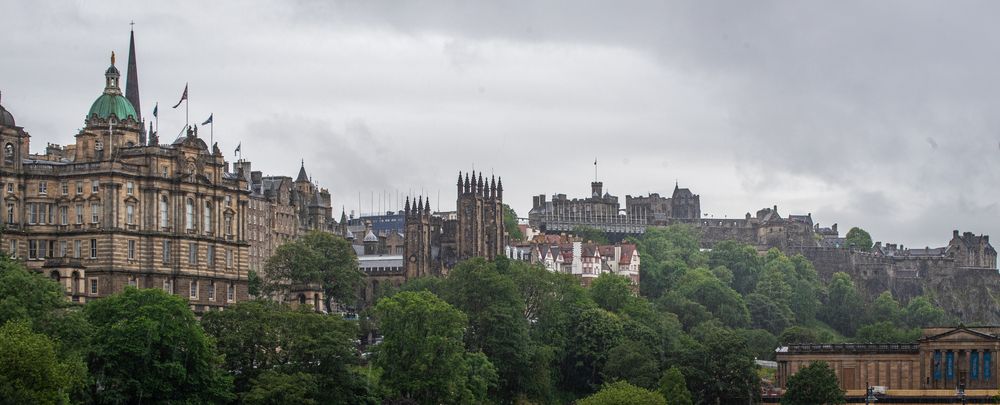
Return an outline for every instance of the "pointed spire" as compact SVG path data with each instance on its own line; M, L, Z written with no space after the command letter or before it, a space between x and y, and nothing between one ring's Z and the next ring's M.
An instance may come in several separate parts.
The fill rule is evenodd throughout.
M295 181L298 182L307 182L309 181L309 177L306 172L304 168L304 159L302 159L301 163L300 170Z
M470 184L469 173L466 173L465 178L465 182L464 189L465 193L469 193L470 191Z
M142 121L140 102L138 78L137 72L136 55L134 34L134 30L130 30L130 40L128 61L127 72L125 97L132 105L136 113L136 121Z
M477 189L477 193L481 195L483 194L483 181L482 174L480 171L478 178L478 180L476 184Z
M497 192L497 196L498 200L502 201L503 196L503 192L502 177L500 177L499 179L498 177Z
M411 210L410 207L410 200L409 196L407 196L405 201L404 210L405 215L409 215Z
M416 209L417 213L419 213L424 210L423 205L423 198L421 195L418 200L418 204Z
M495 198L496 196L496 180L495 176L491 176L490 194L489 197L491 198Z
M425 214L429 214L431 209L430 197L429 199L429 196L426 200L426 202L424 208L424 212Z

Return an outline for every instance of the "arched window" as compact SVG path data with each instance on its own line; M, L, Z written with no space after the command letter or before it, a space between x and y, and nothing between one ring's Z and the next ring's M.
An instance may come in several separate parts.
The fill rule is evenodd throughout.
M204 212L203 227L206 233L211 232L213 228L212 222L213 212L213 207L211 201L206 201L205 204Z
M225 226L224 224L225 230L225 234L228 236L233 234L232 230L233 222L233 218L232 214L225 214Z
M185 208L186 218L186 230L193 230L195 227L194 204L193 200L190 198L186 200Z
M7 143L4 147L4 157L5 161L10 162L12 162L14 157L14 148L12 144L11 143Z
M160 221L160 226L164 228L169 227L169 217L168 219L169 207L168 198L166 195L162 195L159 203Z

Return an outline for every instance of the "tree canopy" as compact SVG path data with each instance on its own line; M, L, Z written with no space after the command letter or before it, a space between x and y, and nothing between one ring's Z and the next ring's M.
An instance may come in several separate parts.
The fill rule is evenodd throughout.
M824 362L814 362L800 369L792 376L788 378L786 391L781 400L781 404L788 405L846 404L845 393L839 386L837 378L833 370Z
M846 235L846 242L849 247L853 247L862 251L870 251L873 245L873 242L870 234L862 228L856 227L852 227Z

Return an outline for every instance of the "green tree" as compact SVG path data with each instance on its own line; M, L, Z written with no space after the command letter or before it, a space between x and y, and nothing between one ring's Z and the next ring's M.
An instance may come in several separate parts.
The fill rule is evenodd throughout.
M709 255L709 263L710 267L723 266L730 270L733 274L732 287L741 294L749 294L756 286L758 276L763 267L762 261L755 248L749 245L730 240L716 243Z
M702 323L713 319L712 313L702 305L694 301L689 299L677 292L671 291L661 297L657 302L658 307L671 313L675 314L685 330L689 330Z
M873 245L873 242L870 234L862 228L856 227L852 227L848 232L846 236L846 242L849 247L853 247L862 251L870 251Z
M580 225L573 228L571 233L587 242L602 244L607 244L609 241L605 232L599 229L592 227Z
M324 291L327 308L333 308L333 302L352 304L357 300L357 291L361 281L361 273L358 269L356 254L348 241L327 232L313 231L298 239L279 246L265 264L265 273L260 284L260 292L266 296L285 291L292 285L307 284L321 285Z
M602 273L598 278L594 280L590 286L589 291L595 303L606 310L617 313L633 302L636 298L632 289L630 280L628 278L610 273Z
M659 377L659 367L657 359L650 348L635 341L629 340L616 346L609 351L607 361L602 371L602 375L605 381L623 380L637 386L649 389L656 388Z
M747 327L750 323L750 315L742 298L735 290L724 284L707 269L697 269L688 272L679 279L675 290L689 299L699 303L711 312L713 316L729 327Z
M528 322L524 315L525 305L516 285L508 274L501 274L495 263L475 258L461 263L451 270L449 275L444 281L442 298L468 316L468 327L465 335L466 349L475 352L483 352L496 369L499 376L499 384L491 396L508 400L524 391L522 378L528 373L529 362L527 350L529 345Z
M735 331L740 336L745 340L750 351L755 358L763 360L774 360L775 354L775 350L778 346L778 338L766 330L760 329L740 329Z
M691 334L693 338L689 348L680 355L680 367L695 398L699 398L699 403L745 403L757 396L760 390L752 353L747 345L746 340L734 332L707 321L693 329Z
M298 373L286 374L271 370L258 375L252 382L252 388L243 397L243 403L250 405L279 405L296 405L300 404L309 405L319 404L315 398L317 383L315 375L305 373Z
M813 329L800 326L791 326L793 327L786 328L780 335L778 339L781 345L814 343L822 343L818 334Z
M0 325L10 320L26 320L33 324L37 320L50 316L53 311L66 306L63 289L60 285L38 273L26 269L22 264L10 259L6 256L0 255Z
M572 342L569 347L568 369L566 375L573 390L582 392L595 389L601 385L602 381L600 373L609 357L609 351L623 340L624 334L622 322L615 314L599 308L594 308L581 311L574 324L572 335Z
M299 239L318 254L320 259L320 278L323 286L327 307L332 309L332 302L347 303L353 303L357 298L357 292L362 280L362 274L358 267L357 256L350 242L327 232L313 231Z
M786 391L781 400L781 404L792 405L846 404L845 391L839 387L837 378L833 370L824 362L814 362L800 370L788 379Z
M668 405L692 405L693 403L691 394L686 385L685 377L678 367L671 367L664 372L662 377L659 382L659 391L666 400Z
M639 239L634 241L642 257L640 294L654 299L660 297L664 293L674 284L676 279L682 275L690 268L702 267L708 264L707 256L699 251L700 239L697 229L687 225L672 225L665 228L651 228Z
M95 331L88 358L89 368L96 383L92 389L93 398L100 403L135 403L154 400L168 402L224 402L231 399L232 378L224 373L221 367L222 359L215 351L213 340L205 334L185 300L156 289L144 289L126 288L124 292L89 303L85 308L85 313Z
M794 316L792 312L788 307L777 302L769 296L758 293L753 293L745 297L747 307L751 318L751 324L753 328L762 329L766 330L774 334L778 334L794 322Z
M358 330L355 324L337 317L318 314L310 311L294 311L287 306L267 301L250 301L237 304L224 311L206 313L202 320L206 332L216 339L218 348L225 358L224 368L235 377L236 393L244 398L255 390L257 398L263 398L267 395L279 395L286 389L298 389L299 385L278 388L260 387L257 380L283 384L292 376L308 375L311 382L309 391L296 391L295 396L322 403L361 403L368 400L364 382L351 368L358 363L353 342Z
M666 405L667 403L664 398L660 393L635 386L623 381L619 381L605 385L599 392L575 402L579 405L618 405L622 404L639 405Z
M945 311L936 305L926 296L920 296L911 299L906 308L905 315L906 324L911 327L918 328L943 325L949 322L949 317Z
M43 334L33 332L26 320L6 322L0 329L0 396L0 402L12 404L70 403L70 394L83 386L85 382L86 368L81 359L77 358L62 361L57 354L58 345Z
M374 364L383 370L382 379L384 386L395 396L414 400L423 404L477 402L486 397L486 388L495 383L497 378L495 369L487 360L466 352L463 343L463 333L468 324L467 318L463 313L431 293L424 292L403 292L380 300L373 310L385 339L376 352Z
M894 325L899 324L903 321L904 311L897 301L893 297L890 291L883 291L868 308L868 323L887 322Z
M858 321L864 313L864 302L860 294L857 290L850 276L842 272L838 272L833 275L828 288L828 300L820 314L822 320L839 332L849 336L854 334L858 325Z
M520 241L525 238L518 225L518 217L515 211L507 204L503 204L503 217L504 227L511 240L516 241Z
M916 328L908 329L900 328L890 321L883 321L859 327L854 339L860 343L907 343L914 342L921 337L921 328Z

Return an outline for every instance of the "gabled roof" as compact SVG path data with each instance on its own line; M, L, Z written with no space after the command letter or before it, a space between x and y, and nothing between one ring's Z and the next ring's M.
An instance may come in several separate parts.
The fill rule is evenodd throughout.
M979 338L989 340L1000 340L1000 337L991 334L983 333L967 327L961 326L940 334L923 337L918 341L927 341L940 340L961 333L966 333Z

